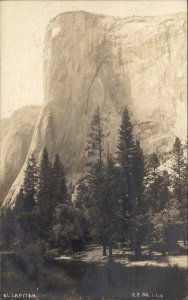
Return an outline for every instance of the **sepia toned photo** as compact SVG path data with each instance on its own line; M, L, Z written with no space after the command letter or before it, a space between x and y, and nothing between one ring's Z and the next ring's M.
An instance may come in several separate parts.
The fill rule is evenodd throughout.
M55 300L186 300L188 296L187 289L187 194L188 172L187 149L187 4L185 0L95 1L56 1L1 1L1 75L0 164L0 213L1 217L0 236L0 271L1 300L24 299Z

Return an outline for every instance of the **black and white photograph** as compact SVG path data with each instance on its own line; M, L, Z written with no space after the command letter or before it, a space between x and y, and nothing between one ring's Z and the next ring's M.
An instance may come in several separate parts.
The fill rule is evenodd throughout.
M187 139L187 4L185 0L65 1L4 1L0 1L1 29L0 37L1 43L0 150L0 272L1 300L25 299L55 300L188 300L187 275L187 192L188 180Z

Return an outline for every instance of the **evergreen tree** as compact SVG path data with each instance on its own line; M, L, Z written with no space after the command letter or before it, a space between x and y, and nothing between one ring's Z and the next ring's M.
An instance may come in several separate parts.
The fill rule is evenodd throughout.
M99 160L95 164L93 163L89 173L89 190L90 198L89 196L88 215L88 220L90 225L91 231L91 235L94 240L103 246L103 255L107 255L106 251L107 241L105 231L106 233L106 225L104 217L104 210L103 212L105 200L104 193L105 189L104 174L104 167L103 163L102 166Z
M24 175L24 180L22 188L23 196L24 196L23 211L26 212L30 213L34 210L36 203L35 195L36 195L37 176L37 170L36 161L34 156L33 153L29 159L28 158L26 169Z
M120 167L121 173L121 189L122 197L121 195L122 203L122 207L121 211L122 215L121 219L122 221L122 225L124 228L124 235L128 234L131 241L131 234L132 234L131 230L130 221L133 217L133 211L136 199L136 195L135 184L136 180L135 173L135 144L133 136L133 128L127 108L124 108L123 114L119 132L119 141L117 147L117 161Z
M89 188L88 175L85 176L80 178L76 185L75 189L76 197L75 202L75 206L83 211L87 214L87 210L89 205L90 193Z
M163 171L159 171L160 163L158 157L156 153L154 153L149 156L149 160L147 168L147 177L146 181L147 189L146 196L148 200L148 206L149 204L151 214L159 212L165 208L168 204L172 197L171 192L171 186L170 177L168 173L168 171L164 170Z
M145 161L144 157L143 152L138 141L134 142L133 132L133 128L127 108L126 107L123 113L122 120L120 127L118 148L117 155L117 161L121 169L122 179L119 181L121 185L122 197L122 209L121 209L124 231L128 233L128 237L130 241L131 246L137 258L141 255L141 247L145 239L146 233L146 229L148 217L148 209L146 204L145 195Z
M145 188L145 180L144 182L145 174L145 161L143 151L140 146L140 144L137 140L136 142L135 153L134 166L135 171L135 176L136 200L136 208L138 211L142 210L144 204L142 201Z
M51 221L54 208L55 207L54 202L53 176L51 163L49 162L48 152L46 148L43 151L40 163L39 170L38 190L37 195L38 217L38 221L40 225L41 234L42 236L46 236L46 230L48 226L49 226Z
M113 246L119 237L120 235L120 229L121 229L119 220L120 218L119 214L120 212L120 198L121 196L119 182L119 168L116 166L114 161L111 155L108 155L107 160L107 164L105 168L105 176L104 193L103 198L104 196L103 207L101 207L101 211L103 212L103 225L105 229L105 239L109 248L109 261L111 262L113 258L112 253Z
M186 229L187 223L186 225L187 215L187 160L184 154L184 151L182 143L178 137L176 137L175 142L173 148L173 164L172 168L173 174L173 188L174 196L175 198L180 211L180 214L182 222L182 227L184 244L185 244L186 238Z
M182 201L180 205L180 212L182 223L182 236L184 244L184 246L186 246L187 238L187 213L188 209L187 204L188 186L188 161L186 156L185 161L185 165L182 176Z
M185 162L183 150L183 146L179 138L177 137L174 144L173 149L173 167L172 167L174 178L174 191L178 201L181 202L182 198L182 185L183 175L185 167Z
M121 168L124 181L124 185L123 189L124 195L124 199L128 204L129 212L131 212L131 209L135 201L135 175L134 170L135 148L135 144L133 136L133 128L127 108L125 108L123 114L119 132L119 142L117 146L118 150L117 151L117 160Z
M104 147L103 149L104 141L104 136L102 126L102 120L99 107L98 107L95 113L92 121L86 150L88 154L90 169L89 175L90 179L90 186L89 184L90 192L90 198L93 203L97 209L93 211L90 215L91 220L96 219L96 226L94 226L92 231L92 235L98 238L103 245L103 255L106 255L106 241L104 232L105 228L100 225L101 223L99 219L102 218L102 213L100 209L104 200L103 196L104 180L104 166L103 159Z
M135 149L134 164L134 177L135 175L134 181L135 181L134 185L135 191L135 201L133 206L132 211L130 222L130 230L131 232L130 237L132 249L134 250L136 258L138 259L141 255L141 247L144 241L145 241L146 231L148 219L148 208L145 199L144 190L145 192L145 164L143 152L138 141L136 141Z
M58 152L55 156L55 159L53 165L53 173L54 187L53 185L54 191L54 198L55 204L60 203L67 203L68 199L68 192L66 184L66 180L65 176L64 169L63 165L61 161Z
M151 226L149 235L150 235L149 243L150 247L157 247L163 252L178 249L178 232L180 232L180 218L178 221L178 218L180 215L181 205L178 206L178 202L180 205L182 192L181 185L181 180L183 172L183 153L180 140L176 139L173 151L173 182L171 182L170 177L167 171L159 172L159 167L160 165L159 160L156 154L152 154L149 158L148 181L147 194L148 204L151 208L150 215L150 222ZM162 222L159 224L154 224L158 219L157 223ZM172 186L174 189L174 196L172 190ZM175 198L177 203L175 203L173 198ZM183 220L182 215L181 220Z
M83 221L82 223L83 229L82 231L84 235L82 239L86 242L87 241L91 240L91 235L90 233L91 229L89 225L90 220L89 219L89 215L91 204L92 203L91 198L89 182L89 176L87 173L87 175L81 178L80 178L75 187L75 191L73 195L73 200L75 207L81 211L83 215Z
M89 137L87 141L87 146L86 150L88 154L88 156L91 160L91 162L97 160L102 164L103 157L103 153L104 149L103 150L104 140L104 136L102 126L102 122L101 115L99 107L98 107L93 117L90 130Z
M15 220L15 216L10 207L9 207L5 210L1 209L0 214L1 219L0 226L0 244L2 248L7 249L5 248L10 248L16 236Z
M160 252L164 255L171 252L177 252L179 249L178 241L179 237L179 233L181 224L180 212L174 199L171 199L167 204L166 202L166 207L160 211L151 215L150 222L150 226L149 247L150 251Z
M23 247L38 237L38 230L35 216L36 210L36 197L37 175L37 166L35 158L33 153L29 159L28 159L26 168L24 174L24 181L17 199L17 204L15 212L17 221L16 230L16 234L17 246L19 245Z
M160 208L159 201L159 184L160 178L159 169L160 163L158 157L156 153L152 153L149 157L147 169L147 193L148 203L150 207L151 213L155 213L159 211L159 206Z
M90 227L90 233L93 240L103 246L103 255L107 255L106 248L109 247L109 261L112 261L112 251L113 245L116 240L118 235L119 225L119 215L118 217L119 209L119 201L118 178L118 169L115 165L113 159L109 155L107 162L107 166L103 165L102 169L99 161L92 165L90 172L90 176L88 176L88 187L89 193L88 197L87 206L86 206L89 225Z
M159 177L159 183L158 187L159 193L158 210L160 211L167 207L172 198L171 187L170 175L169 177L168 171L164 170L160 176Z

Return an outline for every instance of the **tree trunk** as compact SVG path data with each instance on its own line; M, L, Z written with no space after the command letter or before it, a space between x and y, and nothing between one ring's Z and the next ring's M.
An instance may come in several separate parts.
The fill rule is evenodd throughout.
M106 247L106 245L103 245L103 256L107 256Z
M135 256L137 260L140 259L141 255L141 245L140 244L136 244L135 249L134 253L135 251Z
M109 262L112 262L113 260L113 251L111 243L109 246Z
M71 242L71 246L72 254L72 258L74 258L74 246L73 242Z
M185 228L183 231L183 243L185 247L187 243L187 234Z

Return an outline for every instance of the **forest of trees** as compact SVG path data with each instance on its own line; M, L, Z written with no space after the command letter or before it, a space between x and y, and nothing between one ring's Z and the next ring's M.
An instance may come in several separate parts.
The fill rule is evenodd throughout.
M24 181L18 196L16 207L13 211L9 209L2 213L2 226L1 233L4 247L25 247L38 241L46 243L48 249L60 249L61 253L71 252L73 256L77 250L81 250L88 245L94 243L102 246L101 255L108 255L109 261L113 261L113 248L126 245L134 254L136 259L141 258L143 247L147 247L149 252L158 251L165 255L170 252L179 252L179 239L186 245L186 239L187 169L186 147L177 136L172 151L168 153L169 163L167 170L156 153L145 156L139 142L135 140L133 133L133 126L127 109L124 110L118 135L118 144L114 154L110 153L108 145L108 139L103 130L103 122L99 107L95 112L91 126L86 149L87 159L85 173L74 186L67 184L63 164L57 152L53 161L50 161L47 149L44 148L40 161L36 161L34 155L29 158L24 176Z

